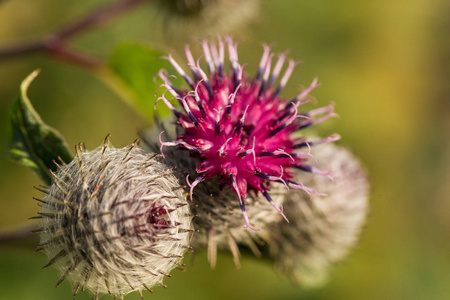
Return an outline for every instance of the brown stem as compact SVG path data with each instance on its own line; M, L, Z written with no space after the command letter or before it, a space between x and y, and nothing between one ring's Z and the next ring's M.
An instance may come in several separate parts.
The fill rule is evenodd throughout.
M26 41L12 46L0 47L0 59L15 57L27 54L40 52L49 54L70 62L87 67L92 67L99 66L100 62L88 54L75 50L71 49L67 46L67 42L72 38L90 29L103 24L114 17L118 16L148 0L119 0L117 2L103 6L89 13L78 20L65 26L53 33L31 41Z
M100 66L101 64L100 60L93 56L86 53L69 48L68 46L62 43L60 44L52 43L54 44L49 45L47 53L52 56L68 62L77 64L77 65L89 68L95 68Z
M38 52L45 50L47 43L46 39L42 39L38 40L32 41L27 41L17 45L0 48L0 59L2 58L6 58L18 56L31 53Z
M9 243L14 242L24 241L33 238L32 232L38 229L40 227L36 224L23 224L18 227L14 229L8 230L0 230L0 245Z
M149 0L122 0L112 4L106 5L95 10L90 13L79 20L62 28L55 34L59 40L66 40L91 28L99 25L104 23L110 19L123 13L135 7L139 4L143 3Z

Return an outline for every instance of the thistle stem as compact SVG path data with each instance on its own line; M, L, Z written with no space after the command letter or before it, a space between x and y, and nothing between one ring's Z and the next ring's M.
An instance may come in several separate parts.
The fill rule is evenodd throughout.
M0 245L20 241L24 241L33 238L32 232L38 229L40 225L36 224L30 224L27 222L26 224L22 224L12 229L6 230L0 230Z
M71 49L67 44L69 40L95 27L102 25L108 21L134 8L148 0L120 0L114 3L102 6L83 16L79 19L66 25L52 33L43 36L34 40L24 41L14 45L0 47L0 59L5 59L33 53L45 53L51 56L79 65L86 67L97 67L101 65L100 60L92 55L79 50Z

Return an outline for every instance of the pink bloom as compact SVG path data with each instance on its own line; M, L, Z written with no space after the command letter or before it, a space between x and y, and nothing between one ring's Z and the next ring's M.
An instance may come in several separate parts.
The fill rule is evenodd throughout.
M293 180L293 168L314 173L327 174L309 165L310 146L336 140L340 137L336 135L317 141L310 141L304 137L294 138L293 133L334 116L332 105L301 113L297 109L308 100L308 93L319 85L315 79L311 85L290 101L280 98L279 94L285 86L296 64L293 60L289 61L282 76L280 75L286 60L286 53L280 54L272 69L272 61L274 57L269 46L265 46L256 76L252 78L243 71L244 65L240 65L238 61L237 45L230 37L223 41L219 36L218 45L203 40L202 47L205 54L195 62L188 45L185 49L188 65L192 72L191 78L170 54L167 58L179 74L185 79L191 90L187 91L178 89L173 86L165 72L161 71L158 76L164 81L165 92L157 101L161 100L170 108L177 118L177 125L184 129L176 141L168 142L161 141L161 153L164 146L177 146L187 150L200 161L196 169L198 176L192 183L186 178L188 184L191 188L191 200L194 187L201 182L215 176L221 176L223 185L230 185L237 195L247 228L255 229L250 225L245 206L245 198L249 189L262 193L273 207L284 216L282 210L274 204L269 194L270 182L280 183L289 188L301 189L309 193L319 193ZM224 71L224 54L227 45L231 68L229 72ZM169 102L173 99L177 99L184 111L179 111ZM204 56L207 66L207 73L200 66L200 61ZM166 99L167 91L174 97L170 99Z

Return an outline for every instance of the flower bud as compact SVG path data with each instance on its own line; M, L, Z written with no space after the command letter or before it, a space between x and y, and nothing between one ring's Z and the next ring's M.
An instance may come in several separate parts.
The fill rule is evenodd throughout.
M166 33L178 41L187 37L195 35L196 37L203 36L210 34L216 34L219 32L228 33L251 21L259 13L260 0L161 0L156 1L158 14L156 17L164 17L164 28Z
M335 146L331 144L324 144L313 149L313 155L320 161L323 168L328 170L333 174L332 180L324 176L299 174L306 184L327 194L324 198L314 195L309 196L296 190L290 190L284 202L284 212L291 222L288 224L281 222L274 224L269 245L271 256L275 263L276 268L298 283L313 286L322 284L326 281L330 266L344 258L357 241L360 233L365 222L368 209L369 188L366 174L362 166L353 154L345 148Z
M62 275L57 285L67 278L74 282L73 292L75 296L81 290L87 289L93 293L95 298L102 294L108 294L121 297L133 291L150 290L153 285L163 285L163 277L169 277L170 270L180 266L183 255L188 248L192 230L191 215L184 193L171 169L160 159L159 155L146 153L135 145L120 149L111 148L106 139L104 146L88 152L82 145L76 148L76 156L71 163L60 165L54 176L54 182L49 188L36 188L46 194L42 199L36 199L43 205L38 217L42 220L39 232L41 241L37 248L45 253L51 259L44 268L54 264Z

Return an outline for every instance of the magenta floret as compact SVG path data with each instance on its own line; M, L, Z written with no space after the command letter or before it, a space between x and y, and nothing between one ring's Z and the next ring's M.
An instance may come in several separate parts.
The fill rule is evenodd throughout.
M179 74L185 79L191 91L179 90L172 85L164 71L159 72L159 77L164 81L165 93L157 100L162 100L173 112L178 120L177 124L184 129L176 141L168 142L161 141L161 153L164 146L177 146L188 150L201 161L195 170L199 175L192 183L186 178L188 184L191 188L191 200L194 187L201 182L215 176L221 176L223 184L229 185L237 194L247 227L252 229L245 208L245 198L249 189L262 193L274 208L285 217L281 209L274 204L268 192L271 182L281 183L291 188L303 189L308 193L319 193L293 180L292 168L329 176L327 172L312 167L308 162L310 145L338 140L338 134L318 141L310 141L303 137L294 139L293 134L299 130L323 121L335 115L332 105L299 114L297 109L308 100L308 93L319 85L316 78L305 90L288 102L278 96L289 79L296 63L291 59L277 85L275 86L286 60L286 53L280 54L272 70L273 55L269 46L264 46L264 50L255 79L249 78L238 61L237 46L230 37L223 41L219 38L218 45L203 40L202 46L207 66L207 74L200 66L201 56L195 63L188 45L185 49L188 65L192 72L191 78L170 54L167 58ZM224 52L227 44L231 69L227 74L224 69ZM173 99L178 100L184 112L180 112L169 102ZM172 94L173 98L166 99L166 92Z

